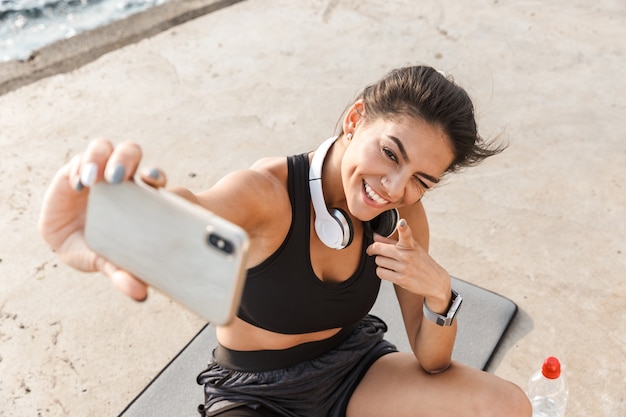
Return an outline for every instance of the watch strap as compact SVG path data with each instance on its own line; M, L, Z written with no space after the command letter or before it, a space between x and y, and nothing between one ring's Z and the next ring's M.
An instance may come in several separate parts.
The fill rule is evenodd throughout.
M452 294L449 306L447 312L443 314L439 314L432 311L428 306L425 299L423 305L423 315L430 321L440 326L451 326L456 315L459 309L462 302L462 298L459 293L452 289Z

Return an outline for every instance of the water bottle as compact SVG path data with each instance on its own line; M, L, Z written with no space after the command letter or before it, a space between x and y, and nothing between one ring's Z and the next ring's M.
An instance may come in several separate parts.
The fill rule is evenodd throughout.
M544 362L541 368L534 373L529 380L526 392L528 397L531 402L533 411L532 417L564 417L568 394L568 388L564 376L561 372L561 368L559 360L555 357L548 357Z

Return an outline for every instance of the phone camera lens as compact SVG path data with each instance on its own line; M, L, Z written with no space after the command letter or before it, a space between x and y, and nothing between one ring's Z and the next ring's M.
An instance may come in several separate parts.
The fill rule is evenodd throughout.
M234 252L234 248L233 244L229 241L214 233L210 233L208 239L209 244L214 247L226 254L231 254Z

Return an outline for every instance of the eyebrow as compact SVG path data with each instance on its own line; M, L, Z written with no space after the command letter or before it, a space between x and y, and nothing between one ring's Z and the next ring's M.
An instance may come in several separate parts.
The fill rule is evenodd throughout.
M409 164L410 160L405 148L401 141L396 137L391 135L387 135L396 145L398 147L401 154L405 162ZM432 176L428 174L419 172L418 174L422 176L435 184L439 183L440 179L436 177Z

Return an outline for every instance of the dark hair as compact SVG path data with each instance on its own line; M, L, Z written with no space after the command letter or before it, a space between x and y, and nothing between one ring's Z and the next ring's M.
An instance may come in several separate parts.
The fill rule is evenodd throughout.
M441 73L428 66L410 66L393 70L379 81L366 87L356 99L363 99L366 119L390 119L402 115L418 117L429 123L442 129L449 139L454 152L454 160L445 172L455 172L462 168L476 165L486 158L499 153L505 149L505 145L494 145L483 140L477 131L473 104L466 91Z

